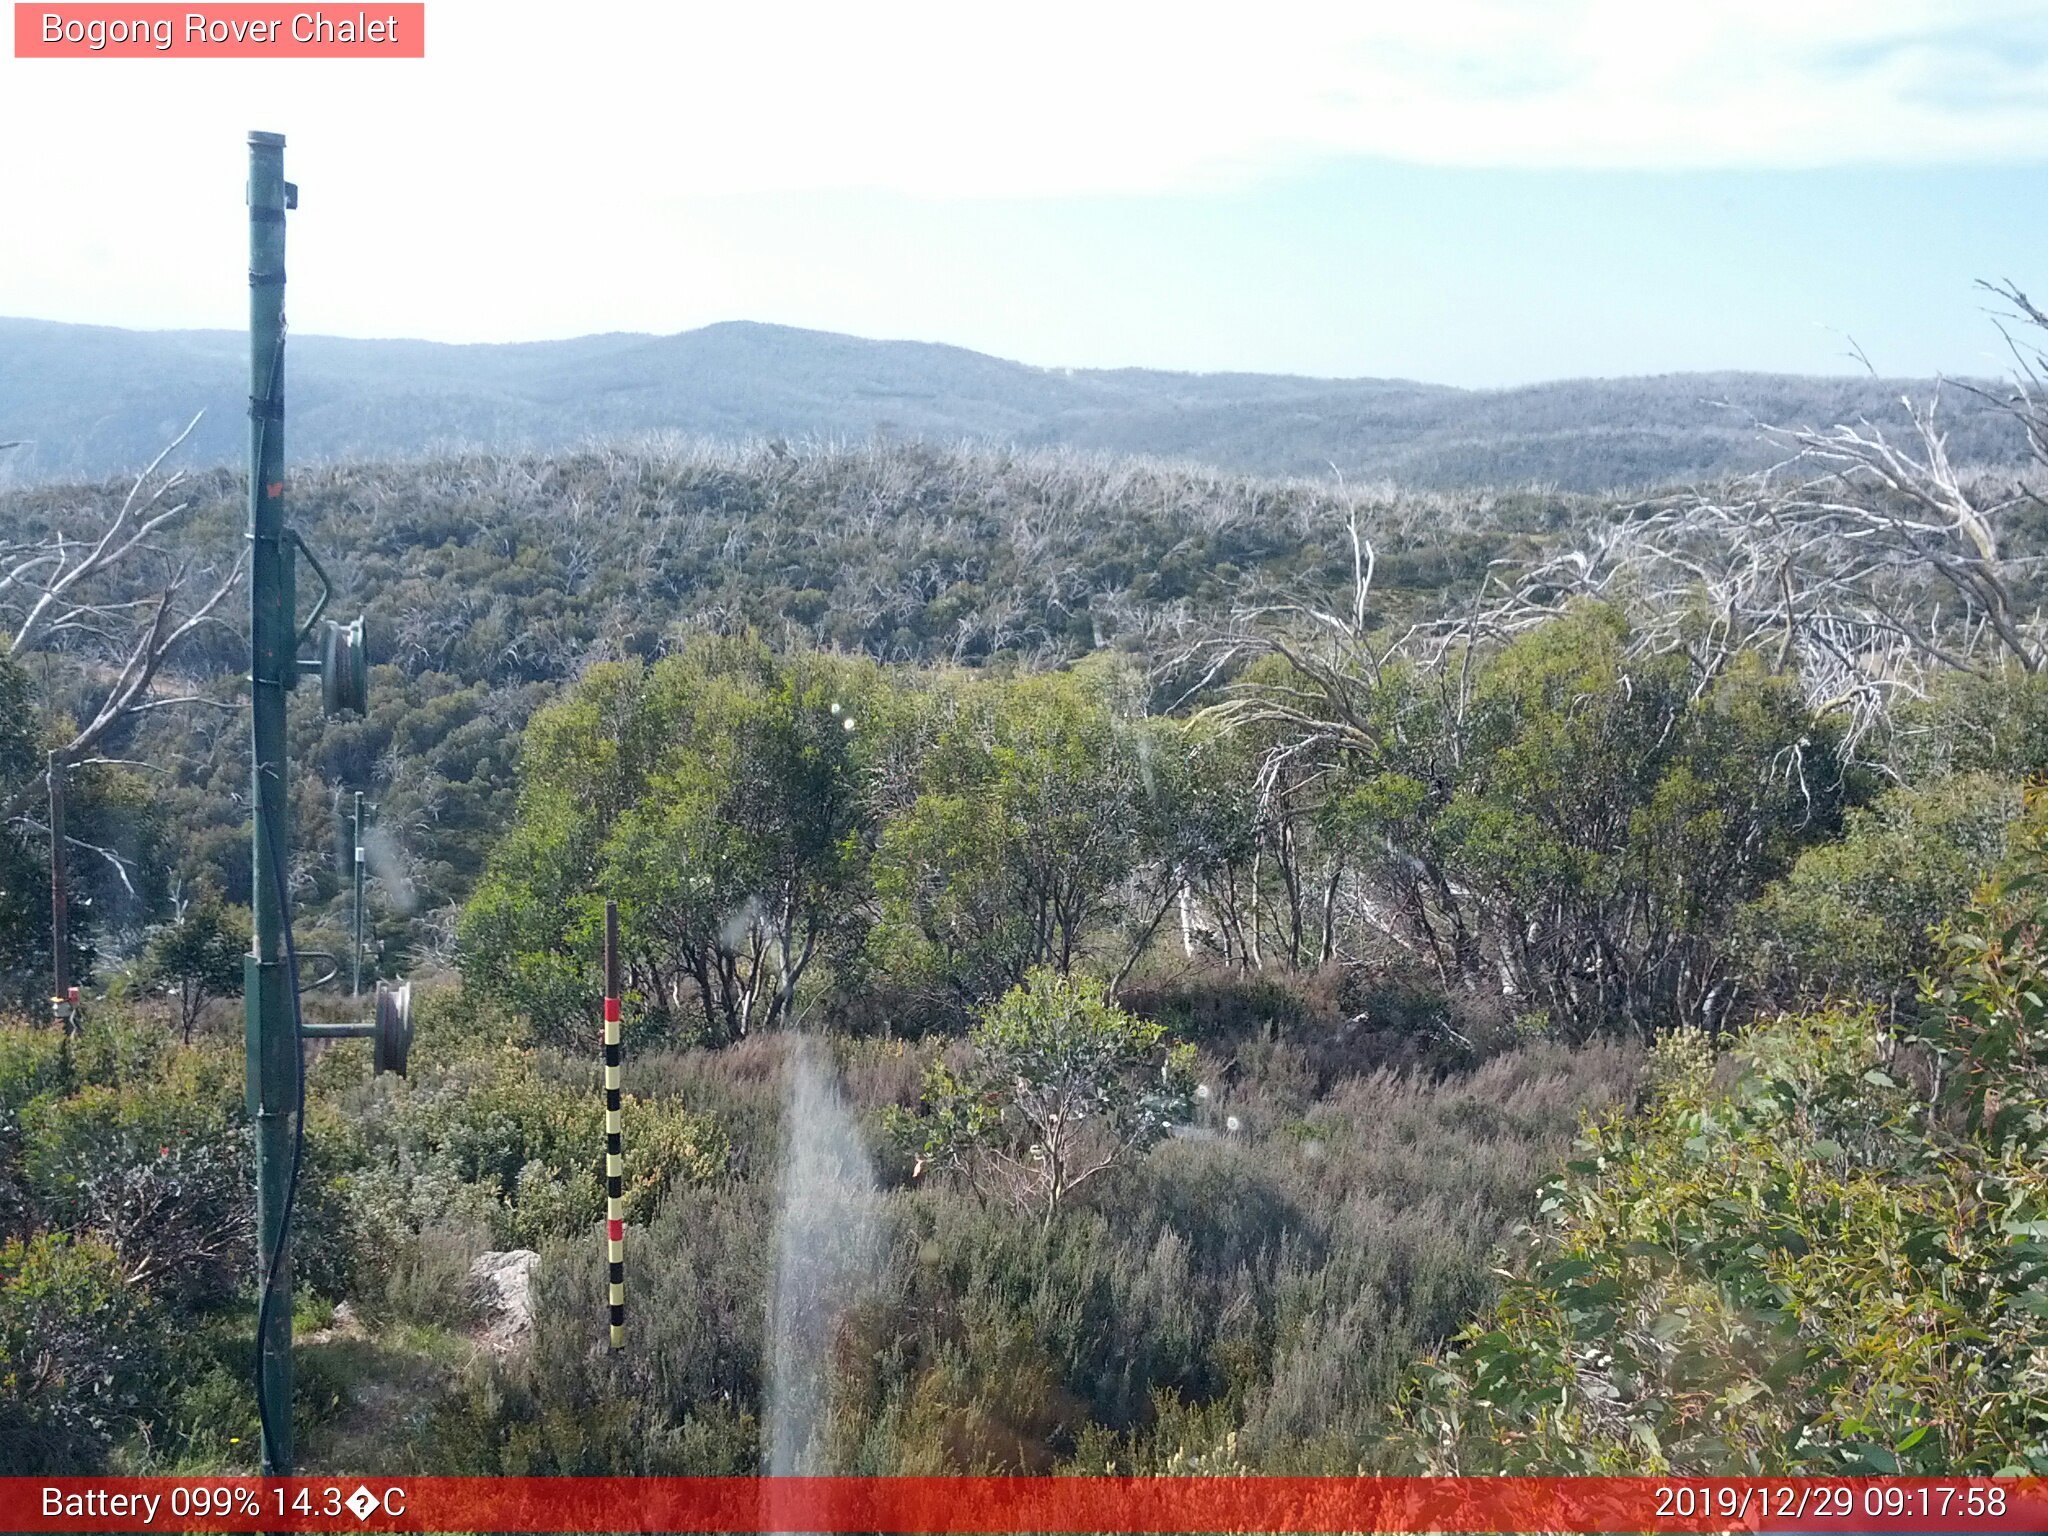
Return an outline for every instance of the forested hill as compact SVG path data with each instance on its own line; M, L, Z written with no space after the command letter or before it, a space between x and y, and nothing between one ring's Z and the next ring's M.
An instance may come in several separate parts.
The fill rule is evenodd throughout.
M1534 483L1590 492L1699 479L1761 467L1772 455L1755 422L1794 426L1893 415L1902 391L1925 397L1931 382L1755 374L1700 374L1553 383L1477 392L1397 380L1041 369L953 347L734 322L664 337L619 333L540 343L456 346L416 341L295 337L289 361L293 458L382 458L446 446L550 450L598 438L660 431L719 437L964 440L1031 446L1058 445L1182 459L1248 472L1389 478L1422 489ZM233 463L243 452L246 340L238 331L151 332L0 318L0 443L0 475L17 482L133 471L205 408L184 462ZM1950 390L1946 410L1957 458L2005 462L2022 450L2006 422L1962 389Z

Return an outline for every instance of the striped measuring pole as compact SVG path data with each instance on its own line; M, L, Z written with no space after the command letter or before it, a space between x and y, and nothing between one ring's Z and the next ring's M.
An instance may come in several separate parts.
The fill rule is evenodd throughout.
M623 1223L624 1213L621 1108L621 1016L617 902L607 900L605 917L603 1026L607 1196L606 1227L610 1346L614 1351L622 1347L624 1318Z

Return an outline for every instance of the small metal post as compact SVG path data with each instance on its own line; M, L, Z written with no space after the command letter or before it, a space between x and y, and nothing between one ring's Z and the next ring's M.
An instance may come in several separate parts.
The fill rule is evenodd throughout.
M48 813L50 843L51 917L50 924L53 978L52 1003L53 1015L69 1023L67 1012L70 989L68 922L68 880L64 785L65 767L59 750L51 750L47 757Z
M360 995L363 945L363 899L365 864L365 852L363 840L363 794L358 790L354 795L353 840L353 952L351 997Z

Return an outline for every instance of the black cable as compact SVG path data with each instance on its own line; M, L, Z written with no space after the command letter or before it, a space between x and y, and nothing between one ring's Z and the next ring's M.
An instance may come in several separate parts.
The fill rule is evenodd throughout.
M294 1060L296 1067L296 1096L293 1152L278 1229L259 1304L256 1339L257 1345L254 1371L259 1419L265 1445L274 1451L280 1443L271 1424L264 1372L264 1352L270 1314L288 1244L302 1168L304 1144L306 1080L298 966L281 854L276 837L269 838L270 868L281 918L292 1010Z

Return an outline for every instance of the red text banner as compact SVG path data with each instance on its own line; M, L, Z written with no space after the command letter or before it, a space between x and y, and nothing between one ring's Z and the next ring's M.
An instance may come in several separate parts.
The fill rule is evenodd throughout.
M1372 1532L1810 1532L1861 1533L2040 1532L2048 1529L2048 1479L1319 1478L470 1478L333 1477L288 1479L0 1478L0 1527L10 1531L715 1532L1081 1533Z
M17 58L417 58L425 57L425 7L424 3L317 6L238 3L203 5L21 3L14 3L14 53Z

